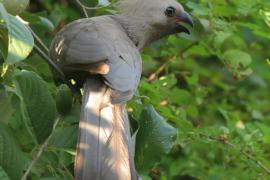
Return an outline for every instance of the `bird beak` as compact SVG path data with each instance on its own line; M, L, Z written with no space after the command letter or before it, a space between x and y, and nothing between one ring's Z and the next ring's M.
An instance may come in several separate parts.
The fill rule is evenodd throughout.
M187 12L183 12L183 14L182 12L179 18L178 17L177 24L179 25L180 31L185 33L190 34L190 30L183 25L184 24L186 24L193 28L194 26L194 25L193 21L191 17Z

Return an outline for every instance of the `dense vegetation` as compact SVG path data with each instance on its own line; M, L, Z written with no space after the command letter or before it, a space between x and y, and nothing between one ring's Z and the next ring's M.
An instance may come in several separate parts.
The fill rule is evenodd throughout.
M143 51L143 75L138 93L128 105L134 135L137 135L136 144L136 166L143 179L198 179L221 180L233 179L237 180L270 179L270 59L270 0L179 0L192 15L195 22L195 28L191 36L181 34L165 38L153 44ZM27 178L47 180L62 179L73 179L73 166L80 109L80 100L72 96L67 86L55 83L54 76L45 60L32 48L36 46L47 54L47 48L56 32L69 22L87 16L93 16L116 13L115 2L88 0L77 1L73 0L32 0L25 11L28 0L0 0L4 3L7 10L0 3L0 165L0 180ZM34 38L32 31L39 37Z

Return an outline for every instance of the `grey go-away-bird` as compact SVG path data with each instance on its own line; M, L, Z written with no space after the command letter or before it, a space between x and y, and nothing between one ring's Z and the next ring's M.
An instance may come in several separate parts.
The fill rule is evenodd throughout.
M71 23L63 28L56 36L52 43L50 51L50 56L62 70L68 78L74 78L78 83L83 81L83 94L77 146L77 152L75 162L75 179L80 180L133 180L138 179L134 163L134 148L131 139L128 116L125 107L125 103L133 97L139 83L142 69L142 65L140 51L150 43L167 35L183 32L189 33L188 29L184 27L182 22L193 26L193 24L190 16L176 0L122 0L119 4L120 14L81 19Z

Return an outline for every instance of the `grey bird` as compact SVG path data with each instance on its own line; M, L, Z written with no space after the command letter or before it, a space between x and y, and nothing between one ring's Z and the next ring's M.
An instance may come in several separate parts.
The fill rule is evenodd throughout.
M185 23L193 26L192 20L189 14L185 12L181 4L174 0L124 0L119 3L120 14L81 19L73 22L65 26L55 37L51 45L50 52L50 56L62 70L68 78L73 78L78 84L83 81L83 91L77 148L77 152L75 162L75 179L80 180L131 180L138 179L134 163L134 146L131 140L130 129L128 115L125 109L125 103L133 97L139 83L141 75L142 67L140 52L145 46L154 41L168 35L182 32L189 33L189 30L182 24Z

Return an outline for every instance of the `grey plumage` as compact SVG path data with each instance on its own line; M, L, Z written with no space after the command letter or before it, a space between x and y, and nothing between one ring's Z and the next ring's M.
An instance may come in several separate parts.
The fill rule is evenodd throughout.
M187 23L192 24L190 17L186 15L181 5L173 0L123 0L119 7L122 11L121 15L102 16L77 20L66 26L57 34L52 43L50 50L50 56L64 72L68 78L79 78L79 80L84 80L84 90L81 111L79 134L75 164L75 178L79 180L84 180L91 179L98 180L102 179L107 180L122 180L137 179L133 157L134 148L131 144L131 138L128 118L124 103L132 98L138 86L142 69L141 57L139 51L149 43L166 35L184 31L189 32L178 21L183 21ZM167 7L175 7L175 18L167 17L165 12ZM182 14L185 14L185 19L181 19Z
M128 118L123 104L112 105L108 105L111 91L99 78L88 78L84 85L85 95L84 93L82 105L85 109L81 111L81 115L79 141L77 145L77 155L75 164L76 166L76 179L110 179L114 180L119 179L136 179L135 169L132 152L131 141Z
M107 64L110 68L109 72L104 77L105 83L113 89L115 90L114 102L122 102L131 99L136 88L139 82L141 71L141 63L139 51L118 23L109 16L101 16L99 17L80 19L70 24L60 31L53 41L52 46L51 56L54 59L59 60L58 64L64 69L69 65L74 66L74 64L93 64L102 61ZM121 97L121 100L116 97Z

